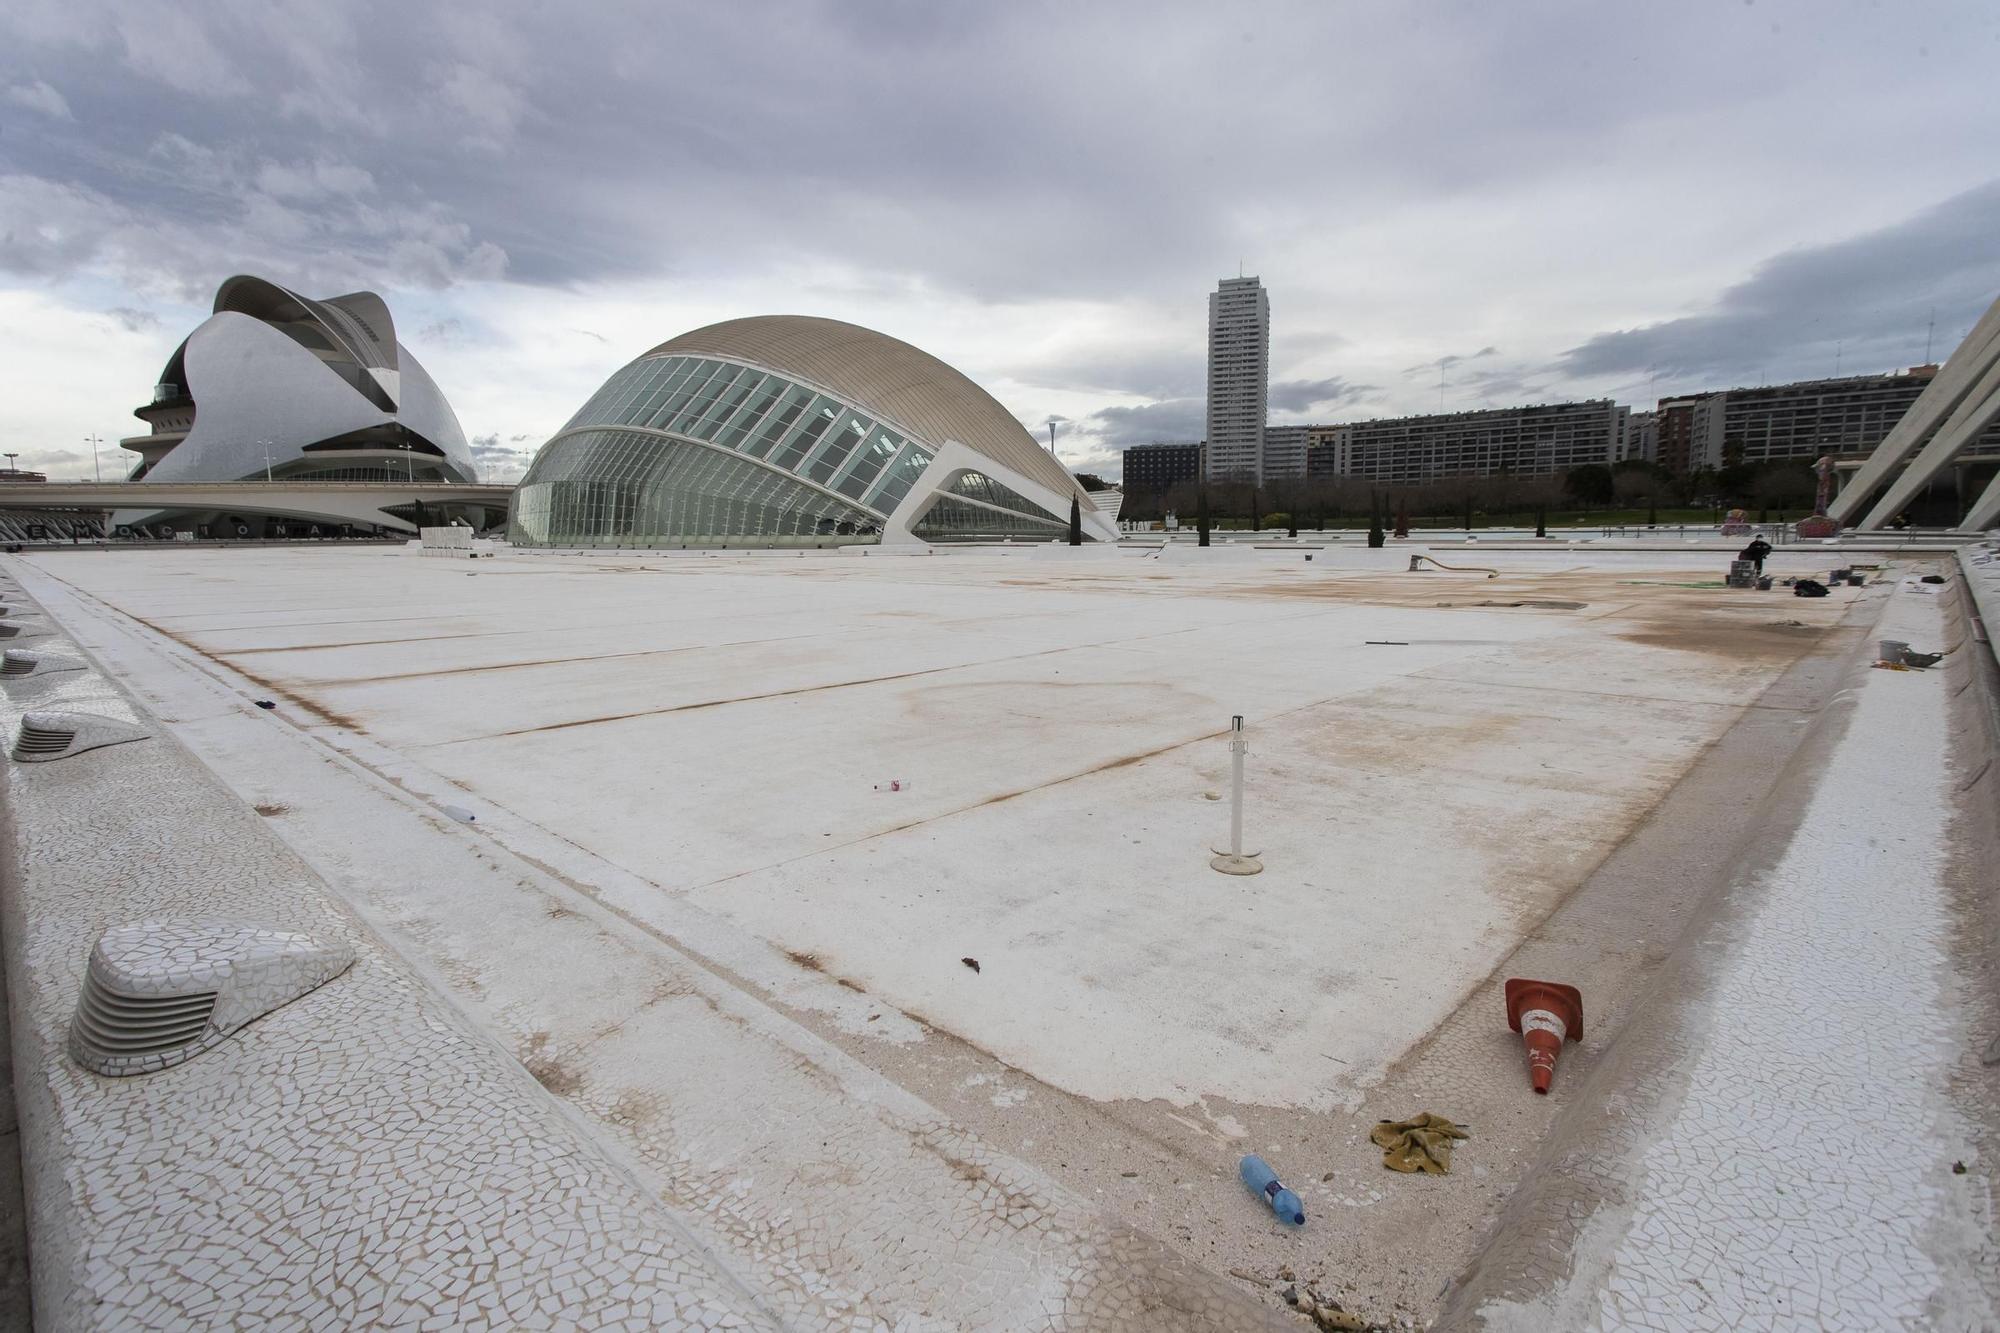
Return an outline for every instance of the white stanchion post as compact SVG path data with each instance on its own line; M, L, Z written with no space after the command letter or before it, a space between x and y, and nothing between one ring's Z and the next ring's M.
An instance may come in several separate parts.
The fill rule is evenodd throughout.
M1247 752L1247 741L1243 715L1233 715L1230 731L1230 748L1232 757L1231 830L1229 846L1227 852L1217 849L1211 861L1212 868L1226 874L1249 875L1258 873L1263 869L1257 853L1246 854L1243 850L1243 819L1244 765Z

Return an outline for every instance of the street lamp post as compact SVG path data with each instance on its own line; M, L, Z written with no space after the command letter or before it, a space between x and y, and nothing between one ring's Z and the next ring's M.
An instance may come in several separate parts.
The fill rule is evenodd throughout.
M267 438L259 441L263 449L266 468L266 480L268 485L273 481L270 449L271 441Z
M85 437L87 443L91 444L93 453L93 467L95 479L98 483L102 483L101 464L99 460L99 449L102 437L94 433Z

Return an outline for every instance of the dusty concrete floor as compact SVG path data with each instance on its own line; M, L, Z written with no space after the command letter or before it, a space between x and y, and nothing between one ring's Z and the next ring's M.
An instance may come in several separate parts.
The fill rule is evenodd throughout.
M0 970L0 1330L26 1330L33 1326L26 1210L18 1118L14 1094L14 1066L12 1041L3 1038L11 1031L5 973Z
M1501 577L1217 568L1063 568L952 558L894 569L830 560L780 568L519 558L482 566L475 600L456 567L373 552L333 563L312 551L257 570L214 553L45 562L48 569L309 712L330 737L361 730L466 789L561 826L545 796L603 773L605 746L523 748L591 731L657 747L663 737L631 730L671 713L681 754L718 755L750 739L744 771L768 777L791 756L850 767L857 794L825 802L787 790L753 838L738 820L746 783L661 814L617 808L563 835L770 939L791 966L837 981L922 1038L890 1041L752 967L739 980L999 1146L1041 1164L1205 1264L1262 1278L1287 1267L1379 1318L1425 1318L1486 1227L1563 1098L1532 1099L1496 996L1504 971L1545 972L1584 984L1596 1033L1609 1033L1717 869L1817 694L1825 658L1861 631L1834 628L1850 605L1692 587L1713 571L1668 557L1585 570L1576 556L1509 567ZM1195 853L1214 835L1223 762L1211 723L1234 705L1255 713L1266 875L1242 884L1254 916L1185 911L1170 895L1218 893ZM1114 872L1141 896L1110 918L1032 896L1007 905L1005 928L976 927L982 904L930 909L896 892L950 861L997 886ZM1382 1171L1368 1126L1430 1109L1472 1126L1451 1178L1410 1178ZM1292 1234L1247 1205L1232 1164L1247 1149L1267 1153L1305 1197L1313 1222ZM682 602L696 580L716 595L699 634L634 627L650 598ZM823 828L845 829L838 843L902 843L890 874L813 847ZM972 992L959 952L1023 969L1030 991ZM851 737L897 720L924 733L923 747L857 758ZM866 789L902 766L922 806L885 820ZM841 642L914 620L892 671ZM977 788L938 790L975 755L1001 758ZM1058 668L1086 679L1082 704L1048 702ZM1029 753L1005 752L1024 715L1045 727ZM503 581L555 590L526 599L484 593ZM707 818L728 837L659 836ZM920 947L950 929L939 976ZM1184 948L1236 933L1241 954ZM1105 819L1132 841L1106 860ZM1303 982L1308 1018L1280 1017ZM1588 1068L1589 1045L1565 1057L1565 1074ZM1134 712L1138 684L1170 692ZM903 912L920 921L915 933L883 932ZM1017 658L1062 661L1030 679ZM947 860L911 844L945 837Z

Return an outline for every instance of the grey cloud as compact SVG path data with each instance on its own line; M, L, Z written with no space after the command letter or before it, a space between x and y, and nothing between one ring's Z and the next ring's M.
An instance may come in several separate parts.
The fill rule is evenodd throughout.
M39 79L28 83L12 85L6 89L4 96L7 102L57 120L73 120L74 116L67 101L57 89Z
M1325 406L1340 406L1354 403L1376 391L1375 386L1355 384L1337 376L1318 380L1297 380L1277 382L1269 385L1268 400L1270 409L1276 412L1303 413Z
M1790 251L1760 263L1747 279L1723 291L1706 311L1645 326L1599 334L1564 353L1552 369L1575 379L1621 375L1658 375L1670 381L1736 381L1748 371L1770 379L1829 373L1837 355L1851 373L1888 369L1920 358L1927 324L1935 311L1939 336L1934 355L1944 356L2000 288L2000 179L1948 199L1897 224L1837 242Z
M145 332L161 327L161 321L158 316L149 311L128 307L113 307L104 312L126 330L132 332Z
M1135 444L1159 442L1191 442L1204 438L1206 427L1206 403L1201 398L1183 398L1136 406L1119 406L1102 409L1092 414L1085 423L1086 429L1105 448L1116 449Z
M603 344L608 344L610 340L603 335L591 330L572 327L567 331Z
M1376 205L1503 179L1516 186L1575 160L1580 138L1601 144L1629 120L1669 113L1659 100L1712 93L1675 84L1633 100L1612 63L1545 49L1508 16L1468 9L1427 27L1397 6L1238 12L1187 8L1133 60L1106 58L1154 23L1150 5L923 6L853 3L678 7L666 15L588 11L498 1L475 12L365 0L343 5L161 6L149 0L19 0L0 29L57 81L89 80L96 136L32 146L15 169L143 210L173 230L226 215L265 162L284 164L264 193L283 200L297 162L342 161L378 185L381 212L419 214L452 233L443 245L389 238L359 209L272 235L279 269L333 260L403 268L425 286L491 274L503 253L513 278L544 283L603 282L699 262L710 272L814 259L917 276L939 291L990 299L1172 291L1224 267L1256 230L1230 201L1263 194L1329 217L1360 196ZM162 123L239 167L219 199L150 176L129 148ZM1578 17L1567 36L1580 49L1699 47L1724 65L1749 58L1649 14ZM1409 99L1406 67L1367 52L1413 36L1452 77ZM1255 108L1209 70L1217 47L1239 50L1260 69ZM199 255L159 253L181 283L224 265L225 230ZM1298 170L1305 159L1342 162L1337 184ZM1505 133L1526 137L1526 152L1491 151ZM1233 189L1209 189L1210 169L1227 165ZM1339 117L1324 114L1327 85L1343 89ZM1544 66L1561 74L1544 88L1522 70Z
M1468 362L1488 358L1498 354L1498 348L1488 345L1475 352L1467 354L1446 354L1436 359L1406 368L1404 374L1414 374L1420 372L1446 371Z
M483 481L516 481L525 471L537 449L516 447L517 443L530 437L514 435L508 443L503 443L497 431L469 437L469 447Z

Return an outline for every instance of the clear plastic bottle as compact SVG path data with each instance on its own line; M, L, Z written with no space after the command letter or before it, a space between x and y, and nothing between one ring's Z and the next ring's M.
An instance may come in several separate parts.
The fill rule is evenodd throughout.
M1282 1185L1272 1168L1259 1156L1253 1154L1242 1157L1239 1169L1240 1175L1246 1186L1265 1200L1283 1223L1295 1226L1303 1225L1305 1218L1302 1202L1294 1192Z

